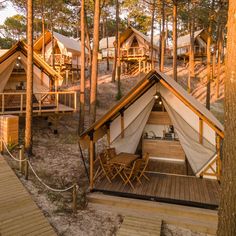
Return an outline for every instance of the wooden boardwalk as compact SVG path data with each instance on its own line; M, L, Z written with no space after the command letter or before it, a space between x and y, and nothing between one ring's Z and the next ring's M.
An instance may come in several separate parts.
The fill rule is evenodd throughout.
M42 235L46 236L52 235L56 235L52 227L47 220L41 211L35 203L30 195L26 190L15 174L0 154L0 236L16 236L31 235L29 236L38 235Z
M120 228L117 233L117 236L156 236L160 235L161 231L161 228L162 220L155 218L154 219L137 217L133 216L125 216L124 220Z
M206 179L196 178L198 177L187 176L173 175L153 173L147 173L148 177L150 178L150 182L142 178L143 185L136 183L134 191L129 185L124 186L123 181L119 177L115 178L110 184L104 177L100 182L95 183L95 191L99 191L119 196L132 197L142 199L146 199L166 202L171 203L193 206L211 208L217 208L219 203L219 184L216 180Z

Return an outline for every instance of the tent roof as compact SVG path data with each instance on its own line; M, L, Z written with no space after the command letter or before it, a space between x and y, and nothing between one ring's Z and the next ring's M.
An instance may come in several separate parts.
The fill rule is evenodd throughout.
M86 139L90 136L89 135L95 131L97 131L107 124L114 120L119 115L122 110L125 110L135 101L151 87L156 83L159 82L173 93L177 97L187 106L202 119L219 135L223 138L224 136L224 128L222 124L216 119L212 113L208 110L198 101L193 97L186 92L182 87L171 78L164 74L153 70L146 75L129 93L125 96L110 110L102 117L97 121L79 137L81 140Z
M99 47L100 51L102 49L106 49L107 47L107 38L105 37L106 38L102 38L99 42ZM108 48L114 48L115 36L111 36L113 37L108 37Z
M63 44L63 45L66 49L71 50L78 52L81 52L81 43L79 39L75 39L71 38L68 37L63 35L56 32L53 32L54 38L59 41L59 42ZM43 35L41 35L36 41L34 45L34 49L37 51L40 51L42 47L43 41ZM50 31L46 31L45 36L45 44L49 43L51 40L51 33Z
M150 37L147 36L142 33L134 28L130 26L129 26L125 31L120 34L120 42L121 44L126 40L134 33L136 34L142 38L146 41L148 45L151 45L151 41ZM154 44L153 43L153 47L156 49L158 49L158 46ZM115 41L114 43L116 43Z
M33 61L36 66L41 69L49 76L53 78L56 78L60 80L63 80L63 77L50 66L34 52L33 57ZM22 41L19 41L14 45L4 54L0 57L0 64L6 60L16 52L19 51L25 55L27 58L27 44Z
M177 46L178 48L183 47L190 45L190 34L189 34L182 36L177 39ZM206 31L203 29L199 30L194 32L194 39L196 39L199 35L204 34L206 34ZM205 35L204 38L206 41Z

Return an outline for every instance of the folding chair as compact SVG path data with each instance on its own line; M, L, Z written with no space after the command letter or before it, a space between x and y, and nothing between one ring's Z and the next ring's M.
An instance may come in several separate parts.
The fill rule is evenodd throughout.
M103 151L103 153L100 153L99 156L99 160L101 168L102 173L103 171L104 177L106 177L109 182L111 183L111 179L113 170L113 165L109 164L107 161L106 155Z
M123 176L124 175L122 179L123 179L125 186L128 182L132 188L135 189L132 183L132 181L136 179L141 185L141 182L138 177L140 176L140 174L141 168L143 164L143 160L141 159L136 160L133 164L133 165L131 169L129 168L125 168L122 172Z
M146 178L149 182L150 180L145 174L145 172L149 162L149 153L145 153L142 159L140 160L142 160L142 164L139 176L137 177L139 182L141 183L141 179L140 181L141 177L142 177Z
M107 159L108 161L113 158L117 155L116 152L115 148L108 148L105 150L107 157Z

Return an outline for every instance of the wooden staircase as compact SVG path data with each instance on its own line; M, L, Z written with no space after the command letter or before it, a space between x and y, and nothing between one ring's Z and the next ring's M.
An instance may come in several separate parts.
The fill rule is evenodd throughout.
M213 210L190 207L179 205L162 203L158 202L128 198L114 196L102 194L102 193L95 192L88 195L88 199L91 204L103 210L113 211L119 214L123 215L143 217L151 218L155 218L162 219L164 223L174 225L195 231L212 235L216 235L217 224L218 220L217 211Z
M117 233L117 236L156 236L160 235L161 231L162 220L157 218L153 219L154 218L147 218L131 216L125 216L124 220L120 228Z

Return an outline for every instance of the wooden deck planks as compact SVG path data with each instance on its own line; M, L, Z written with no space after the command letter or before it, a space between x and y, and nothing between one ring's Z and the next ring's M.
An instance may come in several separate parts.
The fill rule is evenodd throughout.
M132 216L125 216L124 220L120 228L117 233L117 236L156 236L160 235L161 231L161 228L162 220L155 218L154 219L144 218Z
M31 197L22 184L0 154L0 235L4 236L11 235L38 235L41 233L44 235L56 235L52 227L46 219L43 214L34 202Z
M189 205L203 205L215 207L219 205L219 183L215 180L207 179L203 179L195 177L173 175L163 174L148 174L150 182L142 178L142 185L135 183L135 191L129 185L125 186L124 185L121 179L118 178L114 179L110 185L106 179L99 182L95 183L95 190L109 192L114 193L120 195L129 195L133 197L148 199L165 200L165 198L167 202L172 202L184 204Z

